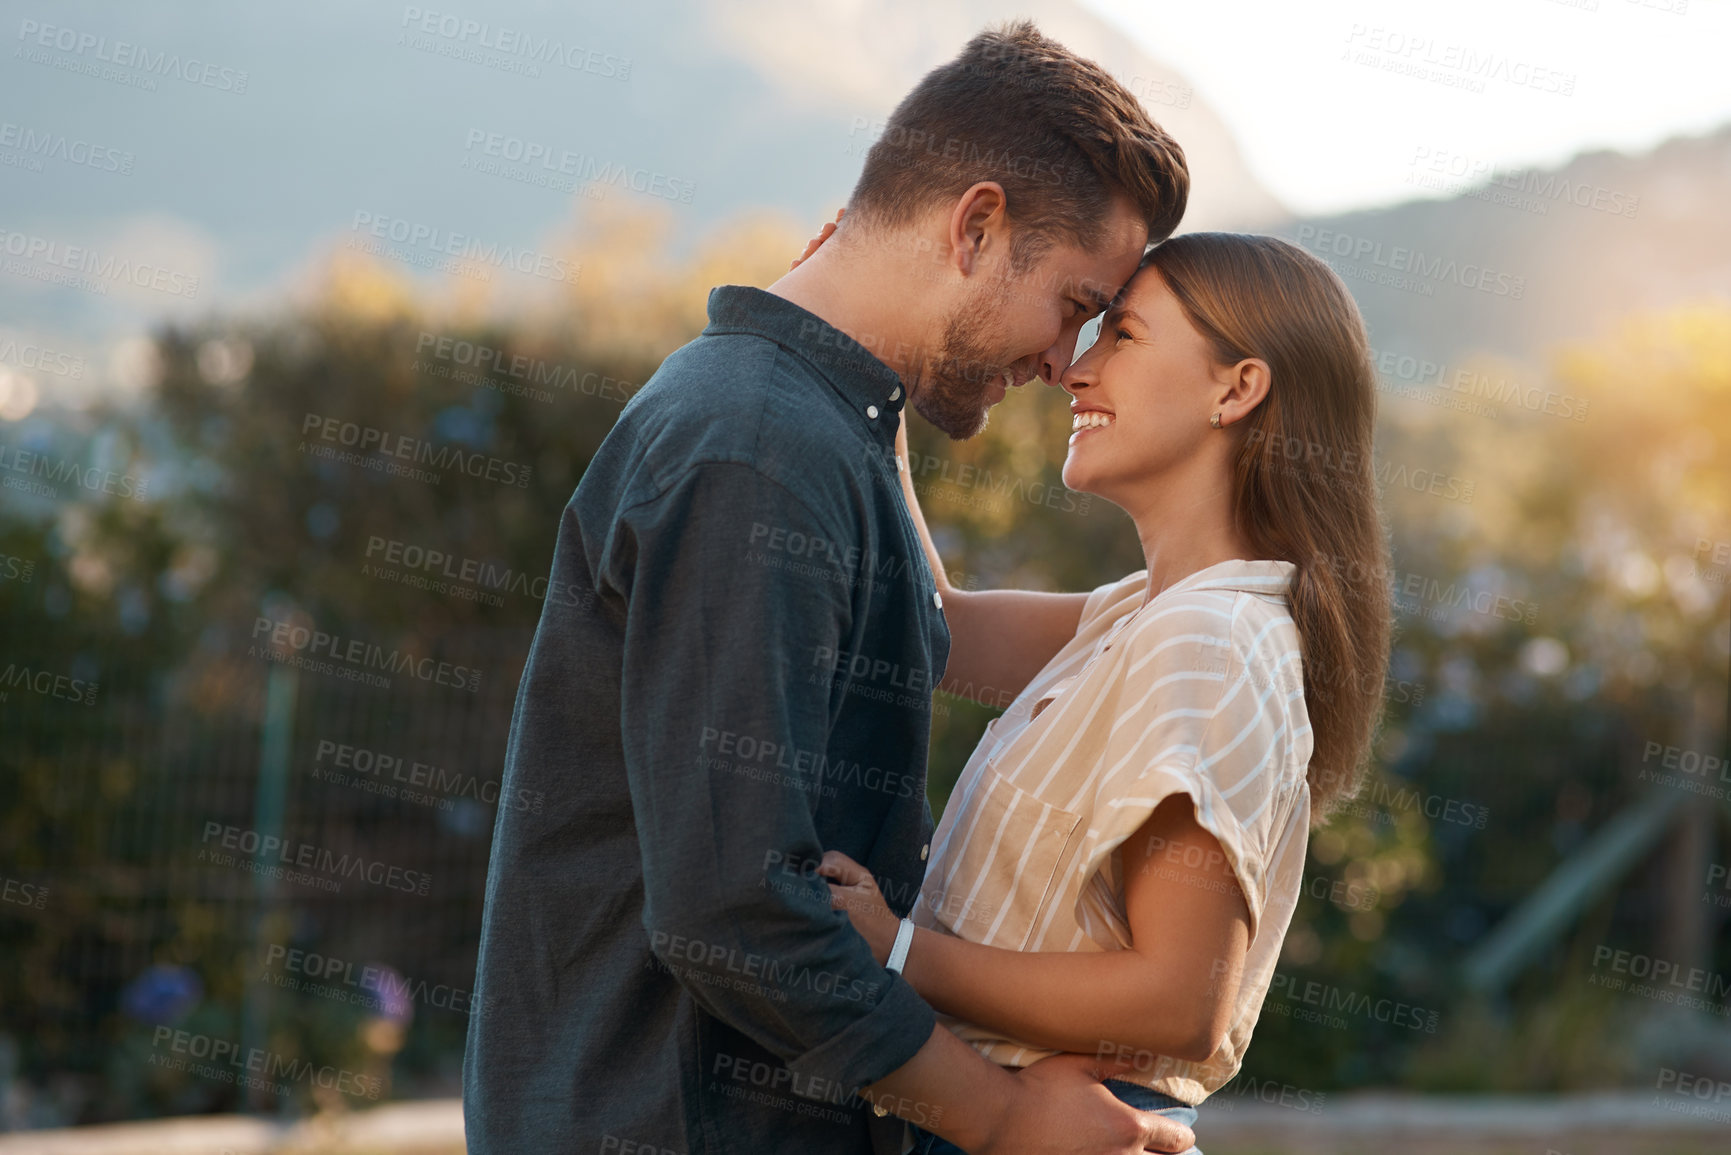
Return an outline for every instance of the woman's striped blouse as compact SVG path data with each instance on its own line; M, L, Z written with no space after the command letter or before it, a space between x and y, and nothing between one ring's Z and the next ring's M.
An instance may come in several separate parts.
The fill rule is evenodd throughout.
M1075 636L988 727L951 796L935 836L915 924L990 945L1025 951L1104 951L1129 946L1120 848L1169 794L1189 795L1198 823L1218 840L1238 879L1252 920L1249 951L1228 1037L1212 1056L1199 1063L1142 1055L1124 1077L1196 1104L1236 1074L1264 999L1301 886L1311 810L1305 774L1313 743L1303 696L1300 639L1284 598L1296 567L1287 562L1234 560L1208 567L1171 586L1145 606L1146 570L1094 590L1086 604ZM944 1015L945 1024L996 1063L1018 1068L1055 1053Z

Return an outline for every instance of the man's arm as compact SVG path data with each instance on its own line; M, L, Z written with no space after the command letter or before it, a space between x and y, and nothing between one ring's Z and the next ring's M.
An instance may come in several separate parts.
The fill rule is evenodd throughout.
M1012 1075L989 1063L945 1027L937 1027L927 1045L905 1066L861 1093L884 1109L907 1118L977 1155L1139 1155L1142 1151L1182 1152L1195 1144L1192 1130L1162 1116L1130 1108L1102 1086L1102 1080L1126 1073L1129 1064L1075 1053L1048 1057Z
M824 552L811 545L838 537L796 497L746 464L707 463L691 467L658 496L622 512L603 560L604 580L626 600L620 728L644 875L643 921L652 951L704 1009L778 1055L800 1076L860 1086L900 1066L925 1043L936 1021L931 1010L905 983L883 971L842 916L830 911L824 882L799 865L821 857L814 818L819 774L830 728L830 685L808 677L814 650L845 651L854 628L850 585L825 572Z

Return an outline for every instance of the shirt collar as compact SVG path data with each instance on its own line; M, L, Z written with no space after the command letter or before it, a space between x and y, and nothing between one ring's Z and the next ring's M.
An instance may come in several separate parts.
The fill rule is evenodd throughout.
M748 333L772 341L810 363L870 429L886 443L893 443L906 397L900 376L860 344L818 316L784 298L753 286L723 285L712 288L708 300L709 323L703 335Z
M1186 590L1216 590L1285 598L1297 569L1295 563L1279 560L1254 560L1232 559L1199 570L1169 587L1160 596ZM1148 573L1144 570L1141 574L1145 588Z

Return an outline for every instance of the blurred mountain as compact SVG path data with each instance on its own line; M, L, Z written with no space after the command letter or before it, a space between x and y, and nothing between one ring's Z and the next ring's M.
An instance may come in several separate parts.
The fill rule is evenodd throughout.
M1449 199L1413 201L1386 208L1287 222L1272 230L1323 257L1345 278L1359 301L1376 348L1444 365L1475 351L1535 361L1559 343L1595 337L1631 314L1731 295L1731 125L1701 137L1675 138L1639 156L1603 151L1582 154L1558 169L1496 171L1469 157L1416 150L1410 178L1416 192L1453 192Z

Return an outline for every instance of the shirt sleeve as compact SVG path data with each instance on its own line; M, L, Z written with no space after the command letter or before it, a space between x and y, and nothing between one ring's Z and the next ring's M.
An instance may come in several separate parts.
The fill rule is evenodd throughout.
M1203 596L1180 599L1135 627L1126 644L1124 690L1104 752L1095 813L1102 816L1083 851L1084 884L1103 869L1122 899L1122 876L1136 866L1116 861L1113 853L1136 832L1160 804L1175 793L1189 796L1197 823L1218 841L1245 898L1253 941L1268 897L1268 860L1286 814L1281 795L1290 787L1287 697L1298 676L1296 652L1279 668L1270 667L1268 651L1224 599Z
M780 1056L795 1073L858 1088L899 1068L925 1044L935 1025L935 1014L902 978L879 965L844 913L830 909L828 884L810 869L822 855L813 816L830 721L829 685L806 679L814 646L842 652L855 631L850 587L825 560L849 545L792 494L747 465L715 463L694 466L658 497L624 512L608 546L602 572L625 600L621 718L625 760L642 861L644 925L652 952L706 1011Z

